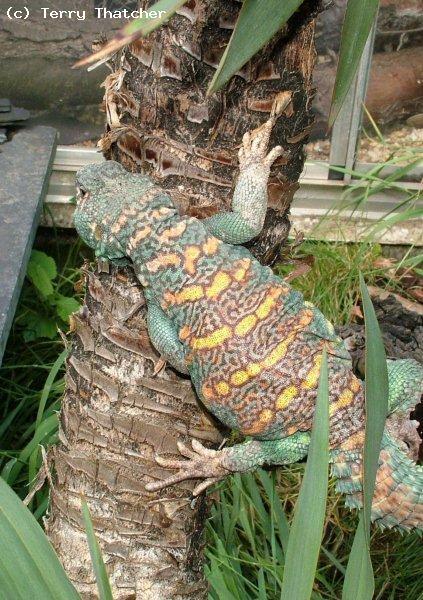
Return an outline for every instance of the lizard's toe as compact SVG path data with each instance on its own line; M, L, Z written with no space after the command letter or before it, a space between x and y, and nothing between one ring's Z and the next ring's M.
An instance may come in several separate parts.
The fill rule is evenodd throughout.
M276 146L268 153L264 160L265 163L270 166L274 163L275 160L281 156L284 152L282 146Z
M194 479L200 479L204 480L195 487L193 494L197 495L203 491L212 484L228 475L229 471L223 466L222 461L224 453L222 450L217 451L205 447L197 440L192 440L192 450L181 442L177 442L180 453L189 460L170 459L159 456L155 457L156 462L161 466L167 469L176 469L176 473L159 482L151 482L146 485L146 491L157 491L168 486L185 480Z

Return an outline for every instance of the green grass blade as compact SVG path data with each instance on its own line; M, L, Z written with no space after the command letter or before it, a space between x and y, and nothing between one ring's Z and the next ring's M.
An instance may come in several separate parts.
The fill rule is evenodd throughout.
M58 427L58 418L56 413L43 420L35 432L33 437L29 443L19 452L18 460L14 463L7 476L7 482L11 485L15 482L21 471L31 455L38 446L47 440L49 440ZM6 478L5 474L7 471L7 463L1 473L1 477Z
M324 352L321 370L317 402L312 431L309 453L302 484L296 505L288 543L281 596L281 600L309 600L312 590L323 531L328 488L329 441L329 401L327 356Z
M349 558L342 592L342 600L371 600L373 597L375 584L372 565L370 557L364 514L360 509L360 516Z
M36 600L77 600L79 596L67 577L64 570L46 536L32 515L6 483L0 477L0 597L16 600L26 600L30 598Z
M244 0L234 30L208 89L209 94L218 90L255 54L262 48L287 21L303 1L301 0Z
M360 517L346 571L342 600L370 600L373 596L375 584L370 555L370 547L369 543L370 533L371 508L382 437L388 411L388 379L385 350L375 312L363 277L360 272L360 286L365 320L366 342L365 365L366 431L364 449L363 508L360 512Z
M267 472L260 468L257 472L258 476L269 499L274 513L274 519L278 527L278 535L280 543L284 553L286 553L289 537L289 525L287 517L286 517L282 503L275 488L274 473L270 477Z
M388 396L389 390L385 351L381 334L375 312L365 282L360 272L360 285L364 312L366 341L365 358L365 386L366 408L366 435L364 449L364 520L368 533L370 530L370 523L371 507L382 438L388 412Z
M95 535L89 509L87 504L83 499L82 504L82 510L90 553L96 580L100 600L113 600L111 588L108 576L99 545Z
M332 99L329 120L329 126L332 126L347 95L358 67L361 56L377 13L378 5L378 0L348 0L341 36L341 42L339 54L338 66Z
M48 376L45 383L41 396L36 419L36 429L40 425L44 412L47 401L52 388L53 383L65 360L69 350L63 350L54 363Z

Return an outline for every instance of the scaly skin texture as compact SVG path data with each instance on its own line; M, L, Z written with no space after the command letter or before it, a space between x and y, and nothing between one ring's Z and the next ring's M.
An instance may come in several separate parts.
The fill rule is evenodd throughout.
M232 211L203 220L180 217L169 196L144 176L127 173L119 164L112 162L86 167L77 174L78 197L75 224L82 238L95 249L97 256L116 262L130 260L144 289L148 307L148 328L152 342L165 360L181 372L189 374L202 402L222 423L254 439L216 452L194 441L191 448L178 444L184 460L156 457L159 464L178 471L161 484L151 482L147 489L154 490L187 478L200 478L195 494L232 472L245 472L263 464L281 464L295 462L307 455L323 350L328 354L330 402L330 438L331 458L339 489L347 494L349 506L361 506L362 452L364 437L364 400L362 383L352 372L349 354L322 313L268 268L260 265L244 247L233 245L243 243L258 235L262 227L267 205L267 183L272 163L281 153L279 146L267 153L268 139L276 117L273 112L268 122L253 132L245 134L239 155L240 173L234 194ZM390 411L383 439L372 516L381 526L423 529L423 473L415 462L418 434L409 414L421 393L422 368L413 361L400 361L390 365Z

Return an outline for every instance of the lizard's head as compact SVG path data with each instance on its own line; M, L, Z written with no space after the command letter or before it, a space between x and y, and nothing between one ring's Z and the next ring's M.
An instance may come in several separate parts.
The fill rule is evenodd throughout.
M102 163L89 165L79 170L76 176L77 204L74 216L74 224L79 234L86 243L95 250L96 256L112 260L123 258L125 254L125 240L128 224L119 225L119 217L127 206L140 206L144 192L153 184L146 176L127 172L119 163L112 161L107 161Z

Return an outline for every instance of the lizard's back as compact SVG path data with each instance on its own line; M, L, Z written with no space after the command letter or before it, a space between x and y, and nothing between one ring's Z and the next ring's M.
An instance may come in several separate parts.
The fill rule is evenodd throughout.
M167 246L159 245L147 268L154 271L153 280L162 306L178 327L180 338L187 350L187 360L191 376L202 401L222 422L247 434L265 439L285 437L300 429L309 431L314 411L323 347L329 354L331 402L331 443L335 444L362 428L363 397L360 383L352 373L349 356L330 324L320 312L267 267L262 266L245 248L226 244L211 236L198 219L182 219L171 227L164 225L157 232L158 240L170 239Z

